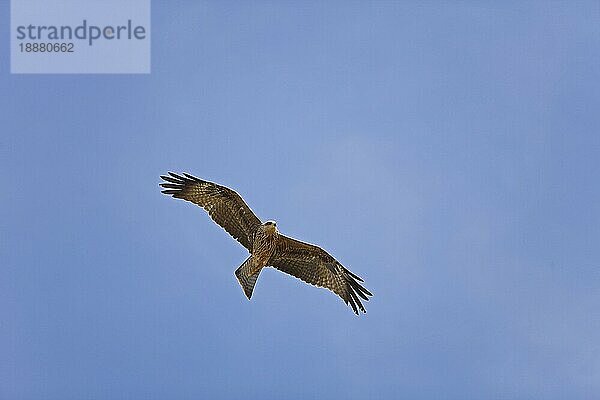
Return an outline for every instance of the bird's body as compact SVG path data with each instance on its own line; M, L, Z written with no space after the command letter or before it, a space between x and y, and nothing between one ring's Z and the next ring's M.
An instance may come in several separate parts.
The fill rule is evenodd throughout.
M267 221L268 225L264 224L258 227L254 240L251 253L252 263L252 274L257 272L268 264L276 249L276 244L279 237L279 233L274 222L272 221Z
M205 209L212 219L250 251L250 256L236 269L235 274L247 297L251 298L255 284L263 267L271 266L313 285L326 288L335 293L358 314L358 310L366 312L360 300L367 300L372 294L359 283L363 280L345 268L326 251L317 246L293 239L279 233L275 221L261 222L238 194L229 188L211 182L205 181L188 174L182 176L169 172L169 175L161 176L164 181L161 185L164 189L163 193L195 203Z

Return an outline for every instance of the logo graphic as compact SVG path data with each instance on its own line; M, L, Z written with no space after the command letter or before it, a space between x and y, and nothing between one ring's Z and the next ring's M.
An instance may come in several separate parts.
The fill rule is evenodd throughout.
M11 73L150 73L150 0L11 0Z

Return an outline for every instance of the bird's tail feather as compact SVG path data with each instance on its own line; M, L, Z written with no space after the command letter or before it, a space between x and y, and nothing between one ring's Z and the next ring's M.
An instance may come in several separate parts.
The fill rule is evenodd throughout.
M241 266L236 269L235 274L246 296L250 301L253 291L253 290L262 268L257 271L253 274L251 274L252 270L252 261L251 263L252 256L251 256L243 262Z

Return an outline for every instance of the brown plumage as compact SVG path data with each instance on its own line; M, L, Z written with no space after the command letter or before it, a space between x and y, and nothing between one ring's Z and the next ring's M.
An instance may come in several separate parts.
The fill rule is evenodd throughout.
M270 266L313 285L329 289L339 296L346 304L350 305L355 313L366 312L361 300L368 300L372 294L359 283L363 280L345 268L327 252L319 247L287 237L279 233L275 221L268 221L263 224L236 192L226 187L200 179L188 174L179 175L169 171L169 175L160 176L165 182L160 184L164 189L162 193L194 203L205 209L213 220L244 246L251 254L234 273L249 300L251 298L255 284L263 267Z

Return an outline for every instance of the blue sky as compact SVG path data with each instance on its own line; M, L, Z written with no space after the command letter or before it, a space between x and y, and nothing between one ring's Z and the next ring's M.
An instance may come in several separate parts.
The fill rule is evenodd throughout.
M600 396L600 183L600 7L598 2L483 3L301 2L201 2L152 2L152 73L148 75L10 75L7 40L0 41L0 160L3 172L0 255L0 397L8 399L221 399L400 398L423 399L587 399ZM375 296L366 304L368 313L358 318L337 297L272 270L263 271L251 302L247 301L232 273L246 257L245 250L194 206L160 195L158 176L168 170L184 171L236 188L262 219L276 219L282 232L323 246L364 280ZM2 2L1 36L8 38L8 2Z

